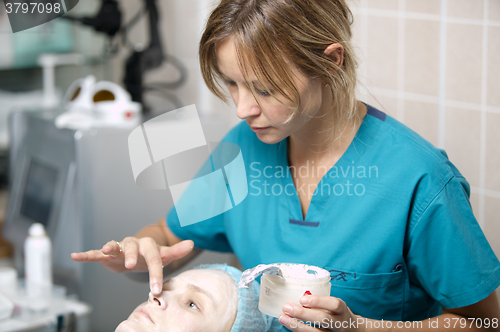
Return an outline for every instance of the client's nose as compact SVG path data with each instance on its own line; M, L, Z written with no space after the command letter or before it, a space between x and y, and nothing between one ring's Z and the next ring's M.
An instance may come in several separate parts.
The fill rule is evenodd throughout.
M167 305L165 298L164 299L163 293L159 296L154 296L150 291L149 296L149 302L153 304L157 305L162 309L166 309Z

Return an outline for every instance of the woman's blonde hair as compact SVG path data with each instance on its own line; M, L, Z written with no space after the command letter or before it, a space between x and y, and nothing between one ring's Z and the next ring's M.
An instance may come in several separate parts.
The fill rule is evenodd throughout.
M199 49L200 66L203 77L209 89L222 100L228 102L219 80L223 76L218 67L216 50L218 45L232 38L234 42L240 68L247 82L250 69L255 74L257 79L266 90L283 96L295 106L291 108L297 110L300 103L299 93L294 83L290 62L305 75L312 79L320 79L330 87L334 101L332 106L337 124L343 123L354 116L355 107L356 61L353 48L350 42L351 34L352 14L344 0L222 0L210 16L200 42ZM333 58L324 53L325 49L333 43L340 43L344 47L343 64L339 67ZM251 91L256 96L255 88L250 84ZM288 122L296 112L293 112Z

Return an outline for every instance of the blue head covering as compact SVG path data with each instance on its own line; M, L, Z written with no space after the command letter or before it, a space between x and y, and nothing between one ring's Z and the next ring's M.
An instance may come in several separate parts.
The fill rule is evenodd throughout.
M258 308L260 287L258 282L255 280L249 288L238 288L238 306L236 318L232 328L230 332L260 332L273 331L273 317L261 313ZM238 285L242 272L237 268L223 264L209 264L196 267L194 269L214 269L223 271L230 275L234 282Z

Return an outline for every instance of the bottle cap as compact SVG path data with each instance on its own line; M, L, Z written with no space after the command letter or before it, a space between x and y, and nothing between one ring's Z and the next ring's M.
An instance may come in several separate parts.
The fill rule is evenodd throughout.
M33 223L29 228L28 232L29 236L37 236L35 237L45 236L46 234L44 227L41 223Z

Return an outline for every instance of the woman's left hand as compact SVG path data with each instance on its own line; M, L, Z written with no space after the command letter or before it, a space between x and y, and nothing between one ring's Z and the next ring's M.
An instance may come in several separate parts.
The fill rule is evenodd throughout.
M363 318L353 314L343 300L334 297L313 295L302 296L300 300L301 305L288 303L283 306L283 313L279 318L280 323L292 331L364 331L364 324L357 325Z

